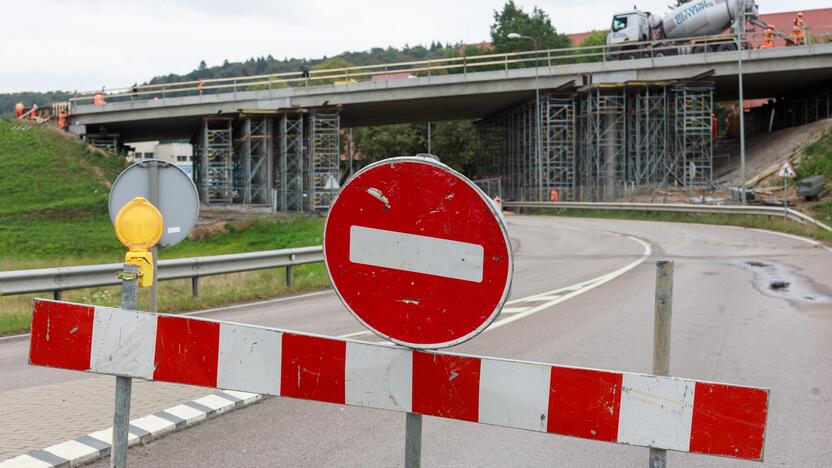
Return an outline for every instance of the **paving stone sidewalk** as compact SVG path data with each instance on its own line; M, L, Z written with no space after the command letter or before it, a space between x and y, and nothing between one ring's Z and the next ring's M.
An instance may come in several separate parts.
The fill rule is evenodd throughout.
M109 376L96 376L71 381L13 390L0 393L0 461L20 455L112 426L115 384L116 378ZM210 394L210 389L134 379L132 390L131 419L147 415Z

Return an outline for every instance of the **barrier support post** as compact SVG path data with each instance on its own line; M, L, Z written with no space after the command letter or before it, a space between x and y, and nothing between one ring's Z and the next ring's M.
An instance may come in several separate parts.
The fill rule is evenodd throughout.
M286 287L288 288L292 286L293 278L292 266L291 265L287 266L286 265L285 274L285 279Z
M422 422L422 415L413 413L406 413L406 420L405 449L405 468L419 468L421 465L421 444Z
M195 298L199 296L199 277L197 276L193 276L192 278L191 276L192 296Z
M110 468L125 468L127 464L128 433L129 428L132 379L128 377L117 376L113 422L112 443L112 448L110 462ZM120 308L124 310L138 310L138 286L139 266L124 264L124 271L119 273L119 277L122 281L121 302Z
M673 261L657 261L656 278L653 361L653 374L660 376L667 376L669 372L671 345L672 293L673 273ZM667 450L663 449L650 448L649 457L649 468L666 468L667 462Z

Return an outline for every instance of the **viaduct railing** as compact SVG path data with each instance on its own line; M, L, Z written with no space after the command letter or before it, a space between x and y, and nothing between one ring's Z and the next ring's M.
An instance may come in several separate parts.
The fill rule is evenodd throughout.
M135 100L150 100L181 96L326 85L347 85L362 82L453 74L464 74L483 71L510 70L522 68L551 67L560 65L648 58L652 59L674 55L703 54L736 50L736 37L731 35L717 35L697 38L684 42L670 40L629 43L612 47L605 45L563 48L507 53L493 53L384 64L327 69L322 69L258 75L141 85L111 89L104 93L97 91L84 92L70 99L72 105L87 105L95 103L97 93L107 102L119 102ZM807 45L798 47L809 49L810 55L813 44L832 41L832 26L806 28ZM743 43L752 44L761 42L762 32L757 31L744 36ZM782 31L783 36L789 37L790 32Z

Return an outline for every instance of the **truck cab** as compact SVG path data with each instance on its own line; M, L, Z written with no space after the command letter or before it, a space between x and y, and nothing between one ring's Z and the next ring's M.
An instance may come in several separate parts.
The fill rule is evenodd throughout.
M619 47L625 49L627 43L641 42L651 40L652 17L651 13L637 10L633 10L614 14L609 33L607 37L607 45Z

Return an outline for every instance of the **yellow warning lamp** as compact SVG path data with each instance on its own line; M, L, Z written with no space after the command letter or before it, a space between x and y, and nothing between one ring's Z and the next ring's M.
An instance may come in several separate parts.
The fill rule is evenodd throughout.
M129 249L125 257L125 264L139 266L139 276L138 283L139 287L149 287L153 282L153 258L149 249L156 245L163 233L163 217L157 208L143 197L136 197L122 207L115 218L115 226L116 234L120 242Z

